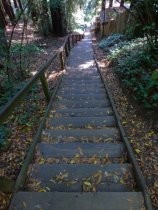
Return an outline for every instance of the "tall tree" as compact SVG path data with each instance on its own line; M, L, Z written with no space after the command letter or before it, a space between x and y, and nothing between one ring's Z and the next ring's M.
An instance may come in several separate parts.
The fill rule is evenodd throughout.
M120 5L120 6L124 6L125 0L121 0Z
M0 6L0 44L1 42L0 47L0 55L4 55L5 52L7 48L7 40L5 34L5 26L6 24L5 17L2 7L1 3Z
M132 8L138 1L139 0L131 0L130 8Z
M22 5L21 0L17 0L20 10L23 11L23 9Z
M113 0L109 0L109 7L112 7L113 5Z
M49 15L48 10L48 5L47 0L41 0L40 9L40 19L39 17L40 23L40 27L43 35L46 36L49 34L50 34L51 30Z
M28 0L29 13L30 12L31 13L31 17L34 23L38 21L39 15L39 10L38 12L39 8L38 3L33 0Z
M14 7L17 8L18 8L18 5L16 0L13 0L14 4Z
M11 4L10 0L2 0L3 8L4 6L5 11L9 17L10 19L10 21L14 21L15 19L15 15L12 7Z
M56 1L50 0L50 9L51 13L52 21L53 32L55 35L62 36L66 34L66 27L67 29L66 25L65 20L64 3L63 0L59 1L61 0Z

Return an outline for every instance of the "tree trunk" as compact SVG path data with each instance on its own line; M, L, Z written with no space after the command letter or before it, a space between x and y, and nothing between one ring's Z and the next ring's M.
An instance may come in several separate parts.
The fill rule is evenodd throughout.
M22 5L21 0L17 0L18 2L19 7L22 12L23 10L23 9Z
M5 26L7 23L5 19L5 16L2 8L0 4L0 28L3 29L5 28Z
M66 34L67 28L66 29L67 25L66 27L67 23L66 25L65 15L62 7L62 2L58 8L50 8L51 12L52 21L53 33L58 36L64 36Z
M120 5L120 7L124 6L124 4L125 0L121 0Z
M40 20L40 28L42 32L43 35L46 36L50 34L51 30L49 17L48 8L47 0L43 0L41 1L41 5Z
M135 4L139 1L137 0L131 0L131 3L130 8L133 8L134 4Z
M15 17L13 9L9 0L2 0L3 8L4 6L5 11L9 17L10 21L14 21L15 19Z
M0 44L1 42L0 47L0 56L5 56L7 51L7 40L5 34L5 25L6 23L5 18L1 5L0 6Z
M38 6L37 1L35 4L34 0L28 0L29 9L31 14L31 17L34 23L38 21L39 15L38 10Z
M109 8L113 6L113 0L109 0Z
M13 0L14 4L14 7L17 8L18 8L18 5L16 0Z
M106 7L106 0L102 0L102 4L101 6L102 8L100 9L104 11Z

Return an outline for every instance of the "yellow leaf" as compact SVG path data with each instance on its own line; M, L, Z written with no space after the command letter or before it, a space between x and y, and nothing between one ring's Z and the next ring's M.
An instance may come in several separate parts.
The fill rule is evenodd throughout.
M46 189L41 189L39 190L37 191L39 192L46 192Z
M48 187L45 188L49 191L50 191L50 188Z
M135 151L137 154L141 153L141 150L137 149L135 149Z
M23 200L23 204L24 208L26 208L26 204Z
M78 148L80 155L84 156L83 155L83 153L81 147L78 147Z
M76 163L75 162L75 160L73 159L69 162L72 164Z
M84 181L84 185L91 187L91 183L87 181Z
M75 157L78 158L81 156L78 154L76 154Z

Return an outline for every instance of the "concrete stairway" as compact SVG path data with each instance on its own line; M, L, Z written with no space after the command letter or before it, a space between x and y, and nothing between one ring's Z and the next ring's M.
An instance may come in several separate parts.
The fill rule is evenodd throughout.
M142 193L137 191L137 187L134 179L132 165L128 162L126 149L119 132L111 105L94 63L90 37L87 35L85 39L81 42L72 50L68 63L68 70L64 77L62 84L58 92L55 103L53 105L41 137L41 141L36 147L36 152L34 160L30 166L25 187L23 191L15 193L11 203L10 210L21 210L25 209L30 210L103 210L137 210L144 209L144 202Z

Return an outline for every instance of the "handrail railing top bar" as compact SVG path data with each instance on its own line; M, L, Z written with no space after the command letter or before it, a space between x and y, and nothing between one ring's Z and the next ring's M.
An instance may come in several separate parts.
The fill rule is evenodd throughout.
M32 87L37 81L45 72L51 64L54 59L64 51L65 45L66 45L68 41L71 36L77 36L77 34L71 34L67 36L63 44L57 51L45 64L40 67L38 71L28 82L11 100L4 106L3 110L0 111L0 123L3 123L9 116L16 106L18 104L19 104L20 99L24 98L24 97ZM82 35L81 35L82 37L84 36Z

